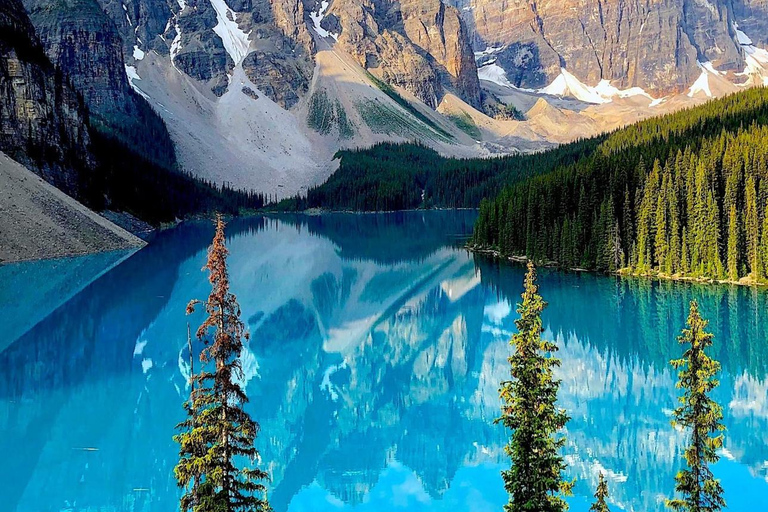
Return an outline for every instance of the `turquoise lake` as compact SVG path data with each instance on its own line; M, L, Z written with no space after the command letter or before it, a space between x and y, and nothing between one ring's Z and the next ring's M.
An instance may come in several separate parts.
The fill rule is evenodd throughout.
M513 332L524 268L471 254L461 248L472 227L474 211L234 219L227 227L231 281L252 337L242 357L249 410L262 427L257 442L264 468L272 474L269 497L275 512L376 511L501 511L506 498L499 471L509 464L502 450L509 433L492 421L499 415L498 385L508 377L509 338ZM177 456L174 425L183 418L189 368L186 341L187 322L197 328L201 315L184 316L187 301L208 296L209 284L201 269L214 228L209 222L194 222L161 232L147 247L131 255L118 254L0 267L0 315L7 334L0 342L0 512L172 512L178 510L178 491L172 472ZM683 353L676 340L687 315L688 300L697 299L716 339L712 352L722 363L721 384L714 394L724 408L725 446L713 471L723 484L730 512L768 511L768 291L740 287L692 285L544 270L540 270L540 292L549 305L544 314L545 334L560 345L560 404L570 413L564 455L576 484L570 510L586 512L600 472L606 473L613 511L657 512L672 493L687 435L670 427L670 413L676 404L675 376L667 362Z

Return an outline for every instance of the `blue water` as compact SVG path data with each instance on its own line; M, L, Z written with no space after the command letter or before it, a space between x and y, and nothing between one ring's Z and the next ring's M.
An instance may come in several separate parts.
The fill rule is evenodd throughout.
M499 511L506 498L498 472L508 464L502 450L507 433L492 422L499 412L498 384L507 377L508 338L514 330L514 305L522 288L523 268L473 256L460 248L475 215L470 212L432 212L383 215L342 215L236 220L227 227L232 282L252 337L243 359L250 411L263 427L256 444L272 477L269 497L275 511ZM18 304L0 310L7 332L22 333L0 342L0 512L98 511L169 512L177 510L178 491L172 473L178 450L171 438L183 412L187 376L186 325L200 323L200 316L185 317L185 303L207 295L208 283L201 269L213 230L209 223L190 223L171 229L73 295L70 288L61 305L32 327ZM713 467L725 488L730 511L768 510L768 292L744 288L663 283L541 270L541 293L549 303L544 316L546 335L558 340L562 360L560 404L571 414L564 453L576 485L571 510L586 511L600 471L607 475L614 510L661 511L664 498L671 496L686 437L668 424L677 395L668 361L682 352L675 339L685 320L688 300L698 298L716 336L714 353L724 365L717 397L723 405L727 430L721 461ZM49 273L27 265L22 271L4 273L34 290ZM46 288L46 304L56 304L50 289ZM35 300L27 289L23 300Z

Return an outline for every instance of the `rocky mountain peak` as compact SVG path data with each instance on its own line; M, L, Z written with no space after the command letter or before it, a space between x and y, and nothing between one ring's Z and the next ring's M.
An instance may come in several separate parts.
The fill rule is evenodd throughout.
M768 4L760 0L654 0L650 2L606 0L543 0L533 3L526 3L491 0L451 0L462 12L476 51L483 52L490 48L496 49L495 62L504 69L510 82L517 87L540 88L552 82L564 68L590 86L604 80L621 89L636 87L661 95L686 91L701 73L699 63L708 63L721 72L740 73L746 68L746 56L738 41L737 26L756 41L765 43L768 32ZM492 58L485 54L485 63Z

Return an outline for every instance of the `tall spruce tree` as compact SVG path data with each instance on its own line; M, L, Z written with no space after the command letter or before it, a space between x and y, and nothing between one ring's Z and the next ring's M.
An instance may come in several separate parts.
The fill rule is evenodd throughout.
M191 392L189 401L184 405L189 417L177 426L182 432L173 438L180 444L180 459L174 471L178 483L184 490L180 505L181 512L267 512L271 510L265 495L266 489L262 482L269 477L267 473L257 468L239 468L236 459L260 460L254 444L259 426L243 408L248 399L238 381L243 375L240 357L243 347L243 338L248 339L248 334L240 317L240 308L235 296L229 291L229 278L226 261L228 251L225 245L224 221L217 215L215 236L209 249L207 263L203 270L208 270L212 290L206 302L192 300L187 307L187 314L192 313L200 303L208 315L197 331L197 338L205 344L200 356L202 367L200 372L191 376Z
M590 508L590 512L611 512L606 502L606 500L609 496L607 485L603 473L600 473L598 485L594 495L595 501Z
M679 343L688 346L681 359L671 360L671 365L679 371L677 387L683 390L683 395L679 398L680 406L674 410L672 425L687 429L691 434L690 444L684 453L686 468L679 471L676 476L676 491L681 497L666 501L668 507L678 512L715 512L725 507L722 487L708 466L719 459L717 452L723 445L722 407L709 396L719 382L715 377L720 369L719 363L705 354L706 349L712 345L713 335L704 331L708 322L701 317L696 301L692 301L686 328L678 339Z
M509 501L504 508L507 512L535 511L540 512L562 512L568 508L563 496L570 495L573 483L564 481L562 474L567 467L559 451L565 443L565 438L558 435L569 419L565 411L557 407L556 402L560 381L554 378L553 371L561 363L553 354L559 349L555 343L542 339L542 323L541 314L546 304L538 293L535 267L529 262L521 301L516 309L520 317L516 322L517 332L509 341L516 351L509 359L512 380L501 382L502 415L496 420L513 431L504 451L511 457L511 468L502 472L505 488L509 495Z

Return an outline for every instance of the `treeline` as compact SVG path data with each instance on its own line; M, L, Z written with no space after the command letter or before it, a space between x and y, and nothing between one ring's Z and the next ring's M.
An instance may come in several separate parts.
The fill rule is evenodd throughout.
M476 246L495 249L506 255L525 255L537 261L553 262L563 266L609 271L624 269L633 273L735 280L745 277L764 282L768 266L768 88L753 89L676 114L649 120L611 134L590 157L552 172L512 184L493 200L483 200L472 241Z
M227 214L235 215L242 209L259 209L265 205L265 195L256 192L234 189L226 185L219 185L193 176L167 161L167 166L145 154L136 153L121 141L94 130L92 134L92 148L97 161L97 170L84 192L83 203L96 210L108 209L128 212L145 221L156 224L207 212L216 211Z
M508 156L484 159L459 159L442 157L435 151L423 145L414 143L382 143L365 150L341 150L334 157L340 159L339 169L321 185L310 189L305 197L299 196L281 202L275 208L284 211L299 211L311 208L324 208L333 210L384 211L438 207L461 208L476 208L484 197L492 197L499 193L506 184L571 164L594 152L605 137L601 136L566 144L540 154Z

